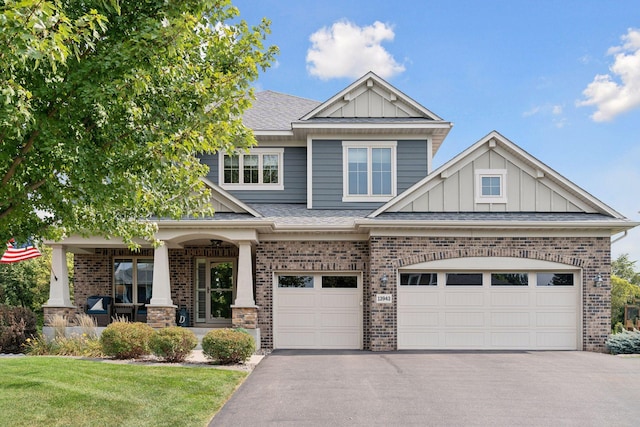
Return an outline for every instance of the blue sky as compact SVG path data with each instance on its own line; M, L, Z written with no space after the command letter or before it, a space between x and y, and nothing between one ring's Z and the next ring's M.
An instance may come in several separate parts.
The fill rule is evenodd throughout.
M640 57L640 5L637 0L546 0L526 1L504 0L464 1L347 1L233 0L245 21L254 25L263 17L270 18L272 33L266 42L281 48L276 64L260 76L256 90L272 90L321 101L327 100L369 70L374 71L409 96L444 119L455 125L435 158L436 166L444 163L494 129L588 192L632 220L640 221ZM640 230L640 226L611 247L613 258L627 252L633 260L640 260Z

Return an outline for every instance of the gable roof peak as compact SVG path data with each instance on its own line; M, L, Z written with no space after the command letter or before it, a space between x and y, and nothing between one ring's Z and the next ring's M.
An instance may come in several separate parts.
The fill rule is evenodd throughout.
M303 116L300 120L305 121L316 118L355 117L387 118L392 117L409 117L437 121L444 121L438 116L377 75L373 71L369 71L344 89ZM363 110L353 106L358 98L371 93L375 94L380 104L374 111L367 109Z

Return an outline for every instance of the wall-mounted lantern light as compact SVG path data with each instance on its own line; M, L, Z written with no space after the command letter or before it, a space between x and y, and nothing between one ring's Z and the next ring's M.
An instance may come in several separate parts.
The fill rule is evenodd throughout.
M380 280L382 285L382 286L386 286L388 282L388 278L386 274L383 274Z
M600 287L603 285L604 281L601 274L599 272L594 278L594 283L595 287Z

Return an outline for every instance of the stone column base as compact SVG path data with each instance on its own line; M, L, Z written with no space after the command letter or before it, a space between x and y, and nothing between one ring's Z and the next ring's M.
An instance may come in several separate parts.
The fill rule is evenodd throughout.
M44 322L44 326L50 326L50 318L56 315L61 315L66 317L68 322L75 324L75 320L77 312L76 307L67 307L43 306Z
M176 326L176 310L177 306L157 306L147 305L147 324L154 328L162 328L172 326Z
M258 308L257 306L251 307L237 307L232 305L232 326L235 328L253 329L257 329L257 314Z

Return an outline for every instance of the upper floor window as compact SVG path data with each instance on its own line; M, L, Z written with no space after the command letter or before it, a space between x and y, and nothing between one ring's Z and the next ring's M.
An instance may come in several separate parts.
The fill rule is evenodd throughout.
M251 149L248 153L225 154L221 156L220 172L219 181L221 186L226 189L243 190L283 190L283 149L257 149Z
M506 169L477 169L475 173L476 194L475 199L476 203L507 203L506 188Z
M343 160L344 176L343 201L388 201L396 194L396 142L385 141L375 142L354 142L343 142Z

